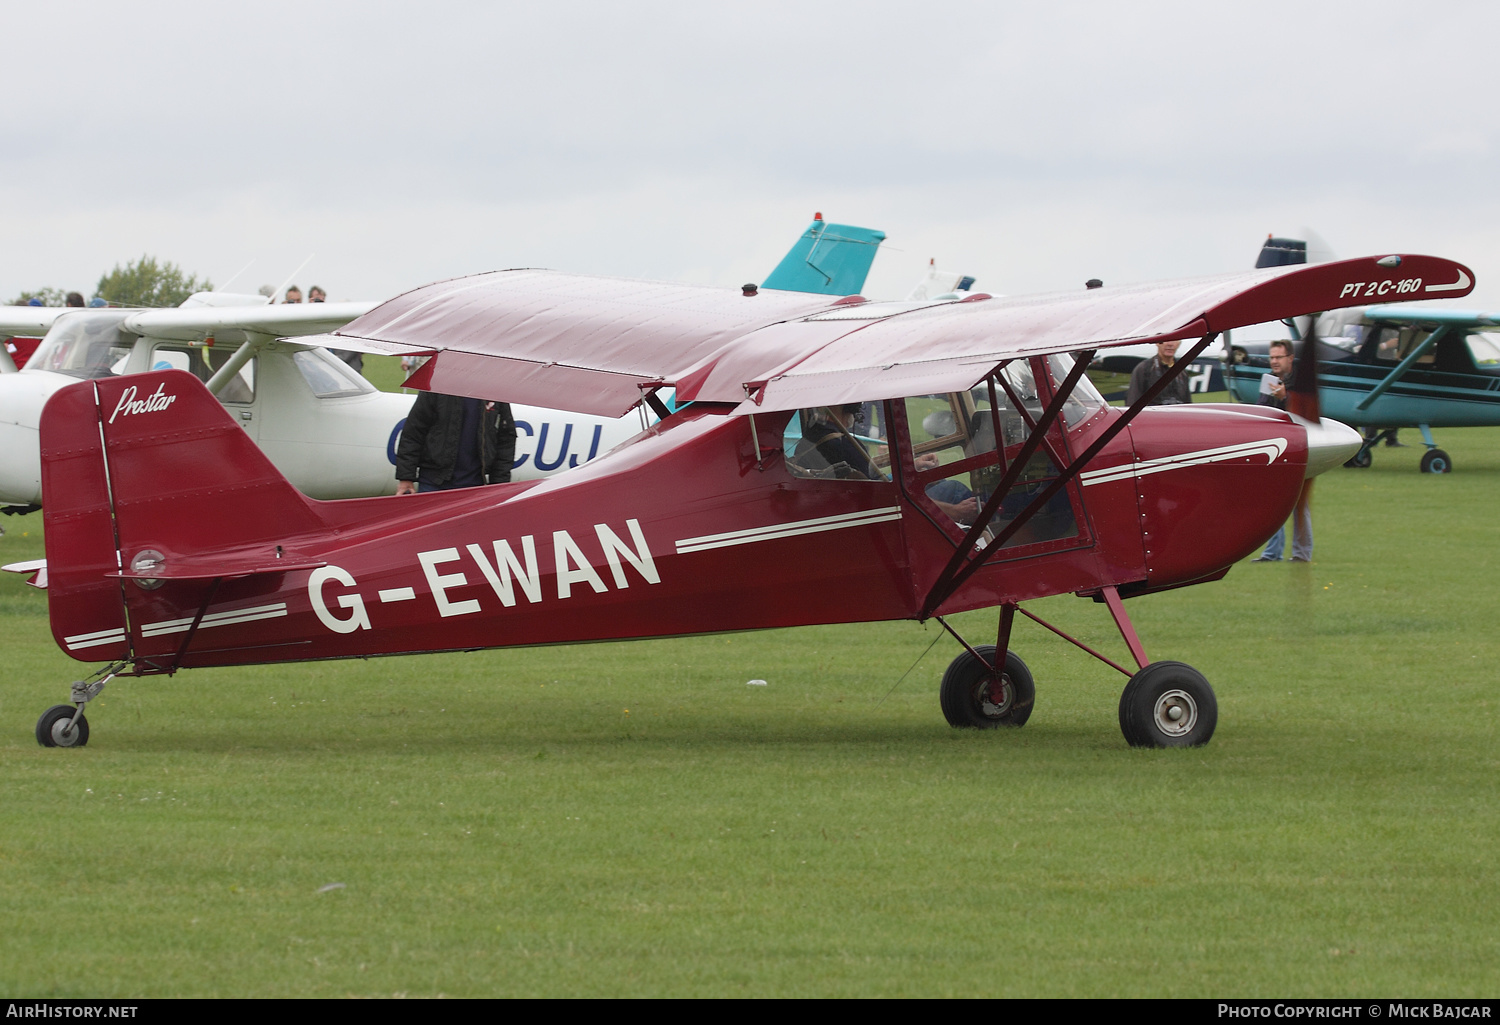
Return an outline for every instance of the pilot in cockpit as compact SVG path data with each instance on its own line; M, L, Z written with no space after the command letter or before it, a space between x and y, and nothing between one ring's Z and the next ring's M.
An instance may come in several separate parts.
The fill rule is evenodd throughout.
M863 409L863 403L849 403L836 406L804 409L800 411L802 434L788 460L788 466L798 475L824 478L884 481L888 479L870 456L865 446L853 433ZM952 482L940 481L928 487L928 495L941 510L956 522L964 524L971 523L978 512L978 501L972 492L951 496L941 487ZM940 461L936 453L926 453L916 457L917 470L934 469Z
M882 481L887 479L870 457L863 444L850 433L862 406L861 402L835 406L804 409L800 411L802 435L788 461L795 472L801 471L810 476L839 479L862 479Z

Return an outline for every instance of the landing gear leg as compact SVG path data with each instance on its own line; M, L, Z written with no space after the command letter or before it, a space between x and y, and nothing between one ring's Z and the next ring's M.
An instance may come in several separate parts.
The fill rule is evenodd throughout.
M954 728L994 729L1000 726L1019 727L1027 721L1034 706L1035 694L1034 681L1024 661L1008 647L1016 606L1007 604L1002 606L996 645L969 646L939 616L939 622L963 644L966 650L953 660L943 678L940 689L940 704L946 720Z
M1420 469L1422 473L1448 473L1452 471L1452 463L1451 458L1445 451L1438 448L1428 425L1420 423L1419 428L1422 434L1424 443L1428 450L1421 458Z
M1347 461L1343 465L1348 468L1369 468L1372 464L1371 449L1375 446L1379 436L1366 437L1360 449Z
M119 666L112 666L98 674L100 678L92 682L76 681L72 685L70 698L73 704L59 704L47 709L38 720L35 733L38 743L45 747L81 747L87 744L89 737L89 725L84 713L84 706L99 694L107 683L117 675Z
M1216 697L1206 679L1191 667L1179 662L1165 661L1149 663L1116 588L1102 588L1102 595L1139 668L1126 684L1120 699L1119 720L1122 733L1132 747L1162 747L1195 746L1207 743L1214 731L1217 719Z

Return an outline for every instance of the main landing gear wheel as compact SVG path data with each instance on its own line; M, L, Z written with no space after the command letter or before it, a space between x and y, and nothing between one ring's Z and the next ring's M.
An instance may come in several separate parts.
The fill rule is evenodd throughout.
M1204 745L1211 739L1217 723L1217 704L1212 688L1204 677L1193 668L1180 662L1164 661L1150 664L1131 677L1122 694L1119 707L1119 723L1125 739L1132 747L1183 747Z
M1369 468L1372 464L1372 456L1368 448L1361 448L1357 453L1343 464L1346 468Z
M956 728L992 729L1002 725L1019 727L1027 721L1034 706L1035 692L1033 678L1023 660L1013 651L1007 651L1003 673L997 681L990 667L993 661L979 662L967 650L951 662L944 675L940 689L940 704L947 723ZM996 649L991 645L981 645L974 649L984 660L994 660Z
M61 704L49 708L39 719L36 726L36 737L40 745L47 747L81 747L87 744L89 737L89 727L86 717L79 715L76 725L71 722L78 710L74 705Z
M1452 464L1451 457L1442 449L1432 449L1423 454L1420 463L1420 471L1424 473L1448 473L1452 471Z

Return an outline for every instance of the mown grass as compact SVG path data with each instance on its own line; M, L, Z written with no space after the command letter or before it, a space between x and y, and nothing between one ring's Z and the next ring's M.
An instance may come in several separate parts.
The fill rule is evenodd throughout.
M1441 478L1415 472L1420 449L1378 450L1373 470L1331 472L1317 486L1315 564L1240 565L1222 582L1130 602L1150 655L1196 664L1218 689L1221 724L1211 745L1192 751L1131 751L1119 735L1115 709L1123 678L1028 623L1014 641L1038 677L1038 709L1024 730L980 734L949 730L936 707L936 681L956 646L944 638L894 692L890 690L937 630L901 623L620 644L187 673L172 679L116 682L89 708L94 738L85 750L41 750L31 725L82 670L50 641L42 597L8 574L0 587L8 676L0 692L0 993L9 996L591 995L1492 996L1500 983L1496 784L1495 496L1500 488L1500 429L1443 432L1458 472ZM1062 596L1031 607L1114 654L1123 648L1097 605ZM40 516L6 520L0 553L7 562L40 555ZM993 631L993 613L958 619L977 638Z

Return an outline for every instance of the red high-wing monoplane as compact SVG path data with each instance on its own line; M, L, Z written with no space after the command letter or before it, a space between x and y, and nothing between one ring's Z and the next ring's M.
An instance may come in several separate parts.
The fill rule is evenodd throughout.
M1033 679L1008 642L1019 602L1069 591L1108 607L1136 663L1120 701L1120 727L1133 746L1204 744L1218 717L1213 692L1200 673L1178 662L1149 663L1120 599L1218 578L1282 524L1310 476L1342 462L1361 442L1351 429L1266 408L1204 406L1108 408L1083 376L1094 348L1144 340L1198 338L1172 372L1188 365L1219 331L1337 308L1379 280L1406 294L1474 277L1466 267L1431 256L1391 256L1067 294L894 303L510 271L431 284L385 303L326 341L337 348L433 354L413 383L444 392L616 415L644 400L665 418L604 457L557 478L407 497L318 502L292 489L194 377L178 371L81 382L56 394L41 419L50 612L56 642L77 659L109 663L39 721L43 745L80 746L89 737L83 707L110 678L201 667L688 634L811 624L935 617L999 605L997 645L963 645L941 684L941 710L953 726L1022 725L1032 711ZM669 414L655 392L671 386L678 408Z

